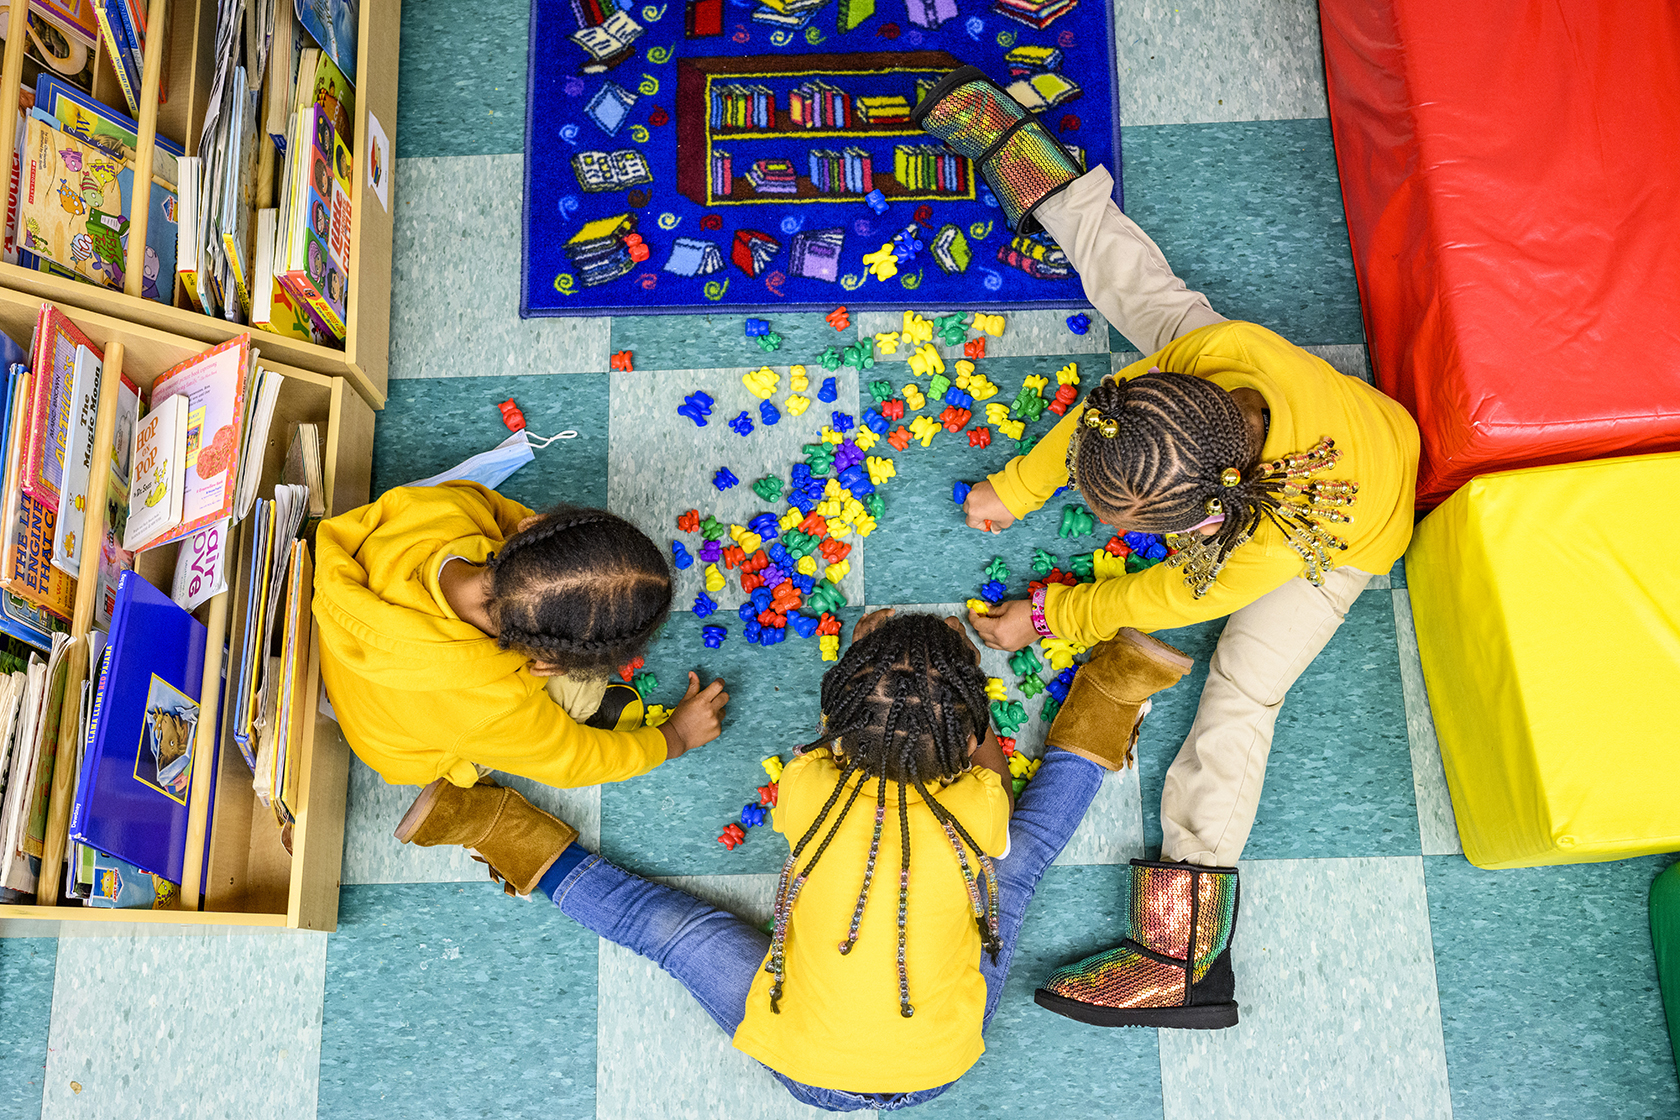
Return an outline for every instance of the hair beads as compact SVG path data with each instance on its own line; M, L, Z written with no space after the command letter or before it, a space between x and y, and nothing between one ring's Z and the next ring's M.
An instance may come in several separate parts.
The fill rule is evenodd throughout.
M911 848L908 788L918 792L950 840L986 950L997 956L996 876L990 861L958 821L936 799L923 780L948 781L969 768L968 741L986 734L988 706L977 658L961 636L932 615L906 615L890 619L853 646L824 678L822 688L824 741L837 743L844 761L842 773L820 813L790 854L777 884L771 953L765 969L776 977L770 991L772 1010L777 1012L784 989L788 916L802 888L862 790L866 777L876 778L876 811L863 880L840 953L848 954L857 942L875 872L887 813L887 781L896 782L901 853L898 889L896 965L900 1015L913 1016L907 965L908 917ZM985 905L964 844L975 852L987 880ZM805 850L826 821L828 829L822 842L801 867ZM848 782L854 785L841 805Z

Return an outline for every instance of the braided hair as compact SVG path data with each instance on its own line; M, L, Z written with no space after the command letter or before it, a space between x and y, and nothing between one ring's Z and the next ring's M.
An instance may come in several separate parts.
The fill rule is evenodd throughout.
M667 557L645 534L623 519L603 510L560 506L508 539L488 564L491 579L488 613L497 626L498 645L553 664L561 674L596 679L641 653L669 613L673 598L673 579Z
M897 907L897 965L900 1014L913 1015L905 963L910 869L910 832L907 787L914 788L945 831L963 875L983 946L995 962L999 951L996 874L991 861L956 818L936 800L927 783L951 780L969 768L969 741L986 735L990 713L978 656L959 633L931 614L906 614L890 618L853 645L822 681L821 696L825 738L809 746L837 745L843 771L826 803L785 862L776 888L771 953L765 967L775 978L770 991L771 1009L778 1013L785 975L785 941L789 911L870 778L875 779L873 831L861 886L845 940L837 948L843 956L855 946L874 874L887 815L887 783L896 782L901 851ZM827 830L802 868L799 862L826 822ZM984 878L983 889L969 860L968 848L974 851Z
M1268 505L1275 505L1261 486L1260 450L1232 394L1194 375L1156 371L1131 379L1106 379L1085 398L1085 414L1067 453L1069 476L1089 505L1112 523L1123 522L1129 530L1160 534L1184 532L1217 512L1226 517L1208 541L1221 560L1251 535Z

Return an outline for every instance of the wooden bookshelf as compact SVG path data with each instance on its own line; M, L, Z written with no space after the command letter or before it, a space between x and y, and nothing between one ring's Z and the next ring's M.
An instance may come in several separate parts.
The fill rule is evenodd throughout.
M887 74L904 87L896 92L913 106L917 80L936 81L963 64L945 51L914 51L894 54L885 62L879 54L832 54L678 59L677 68L678 191L701 206L861 201L863 193L818 190L801 165L812 146L835 149L868 143L873 163L873 185L890 201L955 201L975 198L975 169L968 168L967 185L961 189L913 188L901 184L893 173L892 147L882 147L881 140L917 147L938 147L935 141L911 122L858 122L846 127L805 127L793 121L786 99L793 86L813 78L844 87L848 78L878 79ZM710 124L711 88L717 82L767 85L775 100L768 128L714 126ZM758 192L745 174L754 158L793 158L798 171L795 193ZM730 195L713 194L712 163L713 146L723 146L735 156Z
M348 379L373 408L383 408L387 393L394 210L382 206L367 185L365 166L371 113L395 146L401 0L362 0L359 18L352 210L350 285L344 348L338 349L270 334L192 310L177 278L172 306L139 296L155 137L166 136L196 156L212 78L217 0L149 0L147 27L164 27L165 35L148 32L129 234L125 292L0 262L0 286L212 345L250 331L268 356L293 368ZM0 153L14 149L26 36L8 34L0 78ZM128 113L102 41L95 65L94 98ZM158 105L158 85L166 46L169 62L168 102ZM396 205L390 186L386 197Z
M48 936L79 931L106 933L221 927L333 929L336 925L349 753L335 722L318 713L305 724L301 743L299 795L291 854L283 849L272 813L258 801L243 757L233 742L224 720L201 719L189 797L189 822L180 908L173 911L96 909L56 900L74 776L67 767L56 767L43 870L41 905L0 905L0 936ZM315 422L324 433L323 468L328 516L363 505L369 499L374 411L346 380L270 360L269 335L253 335L264 366L285 376L265 449L259 494L273 492L297 421ZM125 374L144 391L166 370L207 348L206 341L66 306L61 308L105 354L93 453L95 462L105 462L112 446L118 377ZM226 638L241 631L241 609L230 605L238 596L223 592L195 612L210 632L201 701L204 713L220 711L224 701L219 663ZM71 636L81 655L71 654L70 680L77 690L88 672L85 640L93 616L98 549L85 549ZM0 331L26 345L42 301L27 293L0 288ZM177 546L165 546L137 556L136 569L156 586L168 588ZM311 636L304 697L311 711L320 695L318 640ZM60 752L71 752L79 730L74 705L67 705L59 734ZM90 481L89 511L103 511L105 471L96 471ZM236 551L248 523L235 532L232 546ZM199 881L207 857L208 875Z

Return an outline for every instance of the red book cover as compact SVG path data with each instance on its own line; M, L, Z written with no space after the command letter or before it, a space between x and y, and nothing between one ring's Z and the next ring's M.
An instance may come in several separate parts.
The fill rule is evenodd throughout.
M103 361L103 353L55 305L44 304L38 321L30 367L34 375L30 425L24 436L21 481L24 492L56 512L60 497L66 450L73 418L73 376L77 346L85 346Z

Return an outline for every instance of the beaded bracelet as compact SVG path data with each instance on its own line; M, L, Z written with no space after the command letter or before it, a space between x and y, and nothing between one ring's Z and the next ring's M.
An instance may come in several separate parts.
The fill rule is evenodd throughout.
M1047 638L1056 636L1047 623L1045 615L1045 603L1047 587L1040 587L1033 590L1031 594L1031 612L1032 622L1035 632L1041 637Z

